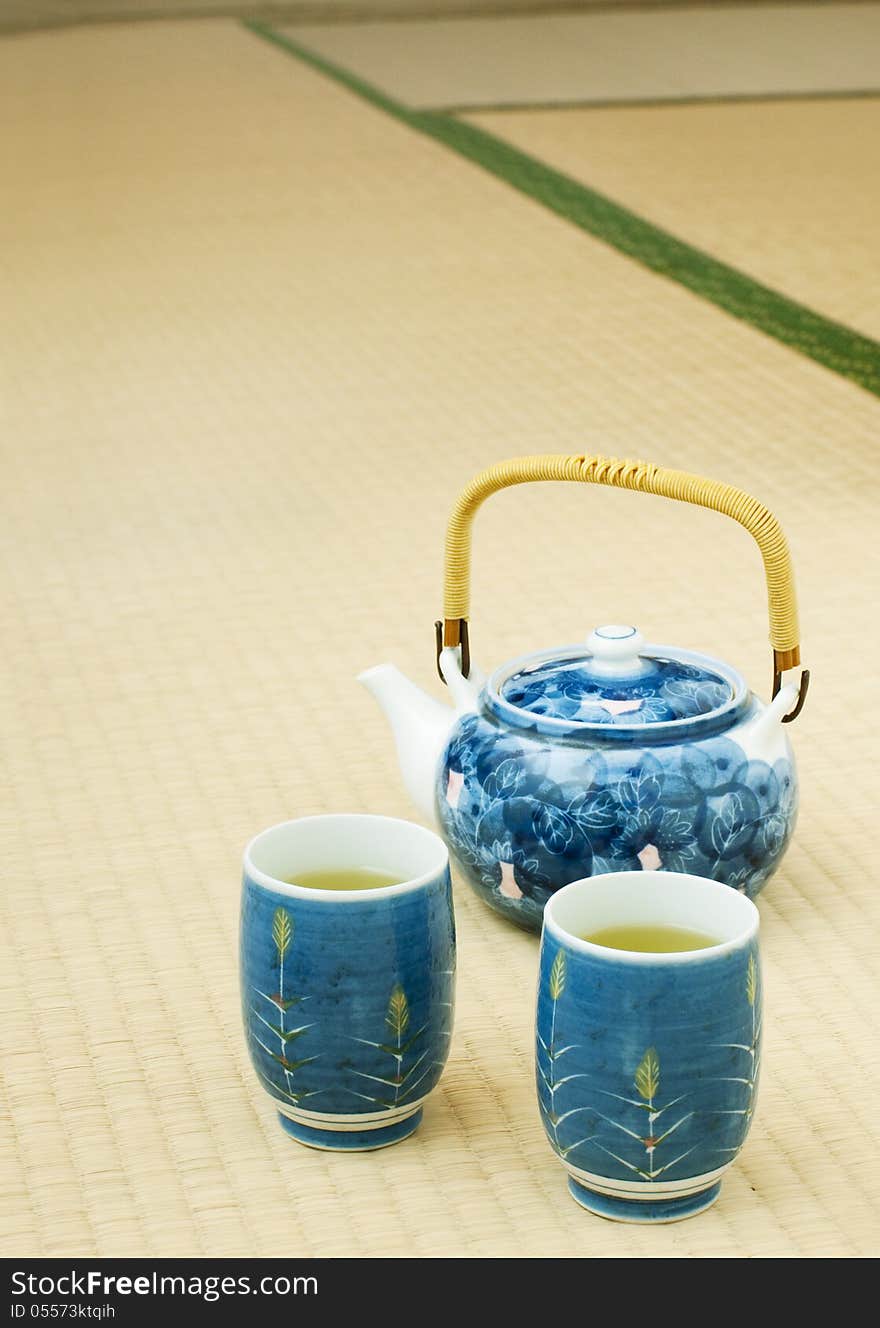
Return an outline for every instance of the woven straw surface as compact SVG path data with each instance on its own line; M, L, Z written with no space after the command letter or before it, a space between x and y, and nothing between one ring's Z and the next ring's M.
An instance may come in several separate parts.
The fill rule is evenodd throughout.
M90 21L231 14L236 15L258 14L277 19L281 17L304 18L316 21L395 17L414 15L535 11L543 9L632 7L633 0L261 0L142 0L0 0L0 27L23 28ZM682 0L639 0L639 7L676 7ZM766 5L774 0L726 0L727 4ZM823 0L823 3L841 3L841 0Z
M437 19L391 24L309 26L292 29L305 43L412 105L427 107L642 100L664 98L835 93L876 89L880 86L877 50L880 39L880 4L776 4L753 8L710 3L702 6L543 15L512 15L506 18Z
M233 25L224 22L96 29L11 39L0 45L7 203L0 212L3 301L4 517L0 530L4 656L0 738L8 790L3 800L1 1218L4 1253L20 1255L864 1255L878 1252L878 1164L872 1136L878 1081L876 754L866 677L880 643L876 622L877 399L629 261ZM433 689L432 621L439 608L443 527L454 493L477 469L509 453L584 449L639 456L720 476L755 492L781 516L795 555L813 694L794 730L803 783L802 822L783 868L762 899L768 1028L761 1101L750 1140L713 1210L685 1224L650 1230L595 1221L572 1204L538 1121L532 1083L532 1014L536 945L459 889L460 984L452 1058L416 1137L392 1150L346 1158L309 1151L284 1138L248 1066L239 1026L235 941L240 847L256 829L288 816L338 808L407 815L385 726L354 672L389 657ZM746 532L714 515L630 493L547 485L498 495L480 515L476 533L472 644L483 666L617 619L734 661L765 695L770 665L759 556Z
M863 143L880 138L880 98L853 100L576 109L476 115L473 120L519 146L755 278L822 313L874 337L880 336L880 267L876 259L876 219L880 201L880 164L875 153L865 158Z

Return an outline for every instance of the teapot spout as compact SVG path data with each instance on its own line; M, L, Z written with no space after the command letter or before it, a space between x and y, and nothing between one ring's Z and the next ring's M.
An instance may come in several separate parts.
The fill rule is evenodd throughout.
M374 697L391 725L403 781L412 801L426 819L435 824L434 785L439 759L456 717L456 711L430 697L408 679L393 664L383 664L369 669L358 675L358 679Z

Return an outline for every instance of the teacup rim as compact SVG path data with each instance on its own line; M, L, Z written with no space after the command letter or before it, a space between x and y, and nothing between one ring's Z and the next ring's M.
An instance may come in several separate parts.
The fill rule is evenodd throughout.
M582 878L567 884L553 894L545 906L543 917L543 934L549 933L568 949L612 962L634 965L675 965L706 962L747 947L755 941L760 931L760 914L753 901L724 883L688 873L645 870L617 872ZM660 890L671 881L685 881L727 899L731 894L749 921L736 935L714 945L688 951L655 952L624 950L600 945L573 934L554 918L554 904L568 893L603 882L607 885L611 879L625 878L647 885L650 879Z
M245 877L260 887L291 898L319 900L329 904L342 904L363 903L412 893L432 883L449 868L449 851L444 841L436 832L414 821L377 813L355 812L330 812L290 818L265 827L248 841L243 852L243 869ZM286 826L335 821L383 822L391 826L406 827L438 847L438 859L437 864L419 875L391 885L359 890L326 890L301 886L275 877L255 865L252 859L252 850L263 837Z

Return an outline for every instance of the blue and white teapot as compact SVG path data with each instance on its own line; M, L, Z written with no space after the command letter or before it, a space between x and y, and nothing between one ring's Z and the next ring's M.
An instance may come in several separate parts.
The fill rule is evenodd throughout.
M797 779L784 725L801 713L810 675L805 669L795 683L784 676L800 664L794 585L787 545L776 519L749 494L700 477L643 463L599 457L539 456L517 458L484 471L461 493L448 525L444 620L436 624L437 666L451 693L454 709L431 699L390 664L371 669L359 677L380 703L392 725L405 784L419 809L438 824L461 874L489 905L528 929L540 930L543 906L554 891L574 879L621 870L664 869L714 878L754 897L775 871L790 840L797 814ZM707 506L735 518L754 535L765 561L774 652L773 699L767 706L751 693L741 675L728 665L692 651L647 643L633 626L599 626L584 644L546 650L505 663L485 680L471 667L468 626L470 523L481 502L497 489L529 481L560 479L609 484Z

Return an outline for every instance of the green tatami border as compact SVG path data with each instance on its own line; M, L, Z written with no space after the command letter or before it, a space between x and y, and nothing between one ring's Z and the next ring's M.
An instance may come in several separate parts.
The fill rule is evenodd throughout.
M689 94L660 96L601 98L565 98L554 100L503 101L495 103L455 103L435 105L425 109L449 115L512 114L527 112L581 110L615 110L763 104L827 101L875 100L880 98L880 86L872 88L786 92Z
M363 80L264 23L246 19L245 27L416 131L434 139L642 266L675 282L729 314L849 380L876 396L880 396L880 343L814 311L667 232L609 198L482 129L443 112L413 110Z

